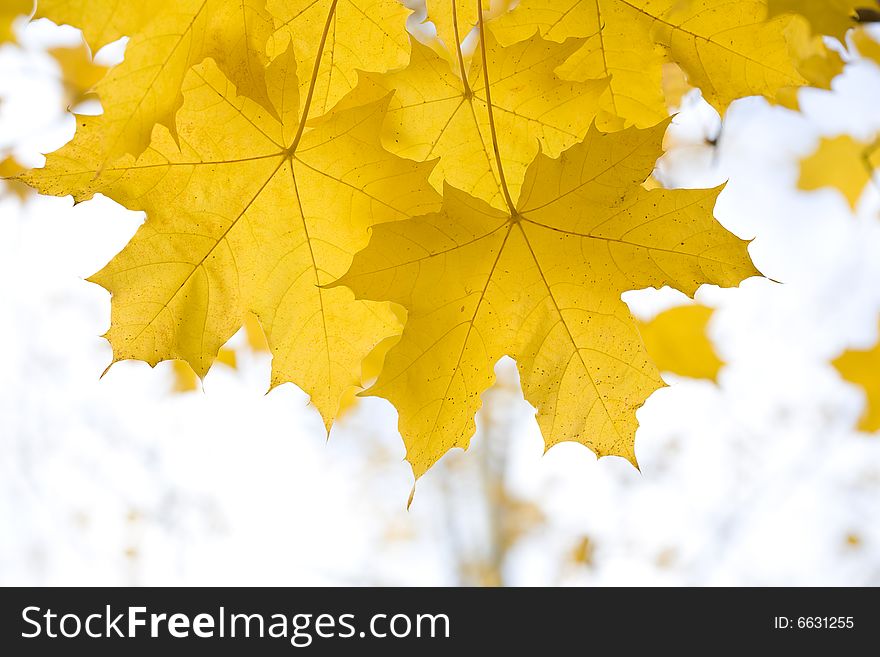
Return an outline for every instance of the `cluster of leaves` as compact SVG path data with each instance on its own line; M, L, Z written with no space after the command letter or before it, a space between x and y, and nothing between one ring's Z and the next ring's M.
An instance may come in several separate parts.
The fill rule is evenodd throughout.
M821 138L814 152L801 160L798 187L806 192L826 188L837 190L855 211L868 188L872 183L877 191L877 172L880 167L880 135L858 138L844 134ZM874 432L880 429L880 343L869 349L846 351L832 363L844 379L862 388L866 396L866 406L858 425L861 431ZM880 43L865 27L859 27L846 34L845 24L835 33L847 47L850 55L880 66ZM830 5L846 5L856 9L858 16L864 21L877 22L880 18L880 11L866 7L864 3L851 0L837 0L832 3L817 3L810 18L829 28L835 22L829 22Z
M423 44L406 31L409 10L395 0L183 0L129 3L118 0L40 0L35 15L79 27L93 50L128 35L125 59L94 85L105 112L78 118L75 139L47 159L46 166L18 177L39 191L84 201L99 193L148 217L129 244L92 279L112 294L111 343L115 360L183 360L203 377L249 312L256 316L273 357L272 386L292 381L308 393L329 429L349 394L376 379L362 394L385 397L396 406L409 461L417 478L452 447L467 447L482 394L494 381L493 365L505 354L516 359L526 399L533 405L548 448L562 441L580 441L598 454L634 459L635 412L663 382L621 294L630 289L670 286L691 296L704 283L733 287L757 272L745 242L715 221L712 208L721 189L669 190L649 181L669 122L671 79L695 88L722 114L737 97L758 95L793 108L801 86L829 87L843 60L819 35L840 35L857 21L860 2L835 1L817 12L809 0L522 0L513 7L484 0L427 0L427 17L438 37Z

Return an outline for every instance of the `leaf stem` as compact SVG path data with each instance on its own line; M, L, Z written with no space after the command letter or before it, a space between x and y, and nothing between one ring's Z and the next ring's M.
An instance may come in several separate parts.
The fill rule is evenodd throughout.
M304 132L314 94L315 89L323 54L332 21L335 15L338 0L333 0L329 10L317 52L307 94L303 106L300 121L297 132L288 150L291 153L295 151Z
M461 39L459 30L456 0L450 0L452 6L453 28L454 33L456 54L465 95L470 98L472 93L467 76L467 72L465 68L461 44Z
M492 103L485 42L485 32L482 8L482 0L476 0L478 13L479 37L486 97L487 110L491 136L494 153L499 176L500 186L506 203L511 214L516 216L517 212L510 194L502 165L496 130Z

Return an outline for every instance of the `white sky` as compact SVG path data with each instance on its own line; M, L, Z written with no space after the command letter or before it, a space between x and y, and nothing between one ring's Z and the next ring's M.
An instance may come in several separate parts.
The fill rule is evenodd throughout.
M320 420L301 392L289 384L267 395L268 359L246 355L237 372L218 366L207 378L204 393L172 394L170 367L121 362L99 381L111 352L100 336L109 324L109 296L83 279L104 265L132 235L143 217L102 198L73 207L71 199L35 198L24 204L0 197L0 343L6 347L0 381L0 584L455 584L457 553L480 550L486 539L486 499L472 477L485 437L477 436L475 453L447 460L420 480L413 507L405 510L412 482L390 405L368 399L325 440ZM715 212L721 223L744 238L757 237L749 249L757 266L778 283L754 279L733 290L701 289L697 299L719 308L710 330L720 355L728 362L717 384L673 379L641 409L637 448L641 474L620 459L597 459L580 445L564 444L545 454L531 410L516 392L495 393L493 406L506 459L504 481L509 494L530 501L547 518L515 545L504 566L505 582L517 584L625 585L630 584L880 584L880 441L853 430L864 403L860 390L842 382L828 361L848 346L866 347L875 343L880 312L880 195L869 187L855 214L837 192L797 193L797 160L814 149L819 136L846 133L867 138L880 129L880 68L858 61L836 82L834 92L803 91L801 115L746 98L730 108L717 157L699 143L717 128L717 115L697 98L692 98L671 131L679 146L663 159L658 172L669 185L699 187L729 181ZM40 46L76 38L76 32L39 21L22 32L23 50L7 45L0 52L0 153L10 150L33 165L72 136L74 119L61 113L56 71ZM642 318L681 301L683 295L665 290L628 293L626 299ZM579 566L566 557L584 535L595 545L593 563ZM510 379L511 363L501 363L502 378ZM861 540L854 548L845 541L851 533Z

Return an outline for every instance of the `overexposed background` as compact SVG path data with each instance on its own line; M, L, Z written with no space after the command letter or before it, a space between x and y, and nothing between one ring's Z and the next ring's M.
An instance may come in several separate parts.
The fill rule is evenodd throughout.
M693 92L675 120L657 175L668 186L703 187L729 180L715 213L727 228L750 239L753 261L773 281L753 279L730 291L703 286L696 298L718 309L709 332L726 365L716 383L674 378L640 410L637 450L641 473L618 458L597 459L581 445L563 444L545 454L532 410L522 399L512 362L501 361L498 386L487 394L471 450L451 454L419 481L412 508L405 509L412 482L392 407L382 400L365 399L335 427L327 441L319 418L303 393L288 383L267 396L269 357L247 350L241 334L237 370L218 364L198 391L175 393L171 364L118 363L100 380L111 351L100 336L109 325L109 294L83 279L103 266L131 236L144 217L101 197L74 207L71 198L0 198L0 584L303 585L363 584L664 585L880 585L880 438L853 429L865 403L861 390L842 381L828 361L847 348L866 348L876 343L880 300L880 193L868 187L855 213L836 191L797 192L798 160L813 151L821 135L849 134L870 139L880 128L880 67L861 61L851 63L830 92L803 90L800 115L751 98L733 104L721 133L718 116ZM31 166L72 137L75 121L65 110L57 65L44 53L47 45L79 43L78 31L41 20L19 29L20 44L0 48L0 159L9 152ZM672 290L645 290L624 296L641 319L687 300ZM123 43L98 54L106 64L120 58ZM100 111L93 101L83 111Z

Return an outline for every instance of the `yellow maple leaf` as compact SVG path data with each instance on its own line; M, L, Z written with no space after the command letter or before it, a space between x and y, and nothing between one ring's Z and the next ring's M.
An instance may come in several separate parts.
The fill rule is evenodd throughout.
M717 355L706 331L714 310L703 305L687 305L668 309L647 322L638 322L639 331L649 355L661 372L669 372L681 376L715 381L720 369L724 364Z
M668 115L662 92L662 53L650 35L656 18L649 13L654 5L643 0L635 0L631 3L620 0L522 0L515 8L491 23L491 30L502 44L508 45L531 37L537 29L544 38L560 42L570 38L582 38L586 40L582 48L558 71L563 77L580 81L610 77L610 84L601 101L601 113L596 121L599 127L606 130L622 128L624 124L645 127L653 125ZM666 11L668 2L663 1L661 11Z
M852 208L856 207L866 185L871 179L873 172L880 164L880 150L867 143L859 142L847 134L831 138L822 138L817 148L812 154L801 160L798 186L800 190L811 191L828 187L835 188L843 194Z
M822 53L821 42L813 39L797 17L783 16L768 18L766 0L743 0L733 3L728 0L693 0L685 3L673 3L668 13L656 23L654 36L669 52L669 56L687 72L691 84L700 88L705 99L723 114L732 101L745 96L762 95L772 100L781 88L805 86L810 82L798 68L798 63L808 58L811 52Z
M94 88L107 72L107 68L94 63L88 45L84 42L76 46L51 48L48 52L58 64L61 72L61 82L64 89L65 106L70 109L83 100Z
M745 242L725 230L711 215L719 190L645 190L642 185L660 154L666 122L654 127L607 134L591 129L586 138L554 159L540 153L529 168L518 201L501 210L447 185L441 212L374 227L369 246L355 256L351 268L334 286L349 286L359 298L395 301L410 312L400 342L390 350L377 383L364 393L388 398L396 407L409 461L417 478L450 448L468 446L482 393L493 383L493 365L506 353L517 361L525 397L537 410L538 421L548 448L562 441L580 441L599 455L620 455L634 462L635 411L663 383L646 353L634 321L619 295L626 290L669 285L692 295L702 282L730 286L758 273L748 256Z
M768 16L773 17L788 13L799 14L807 20L814 34L833 36L843 42L848 29L856 25L856 8L867 6L871 0L768 0Z
M236 96L234 87L211 61L196 66L187 78L177 122L180 148L167 130L157 129L150 147L137 161L129 155L110 167L101 168L103 131L92 129L101 117L77 117L80 126L72 143L47 158L46 167L21 176L41 192L84 200L99 192L132 209L146 211L147 220L120 254L91 279L112 293L112 324L107 336L113 348L114 360L137 359L153 364L168 359L184 360L203 377L221 347L241 325L245 310L258 316L273 356L272 386L292 380L307 392L330 428L343 392L360 383L360 363L379 341L399 331L399 324L387 304L355 301L349 291L320 288L347 270L352 254L367 243L369 225L435 209L440 201L426 179L432 165L403 160L382 149L378 137L388 100L340 110L307 125L308 96L301 106L294 53L291 48L269 65L266 74L279 121L247 98Z
M845 62L839 52L826 47L822 41L822 37L817 37L807 41L799 41L799 45L792 43L792 58L798 71L812 88L830 90L833 80L844 71ZM772 102L795 111L800 111L799 92L803 87L797 86L781 87L773 97L767 99Z
M61 15L56 16L44 10L44 16L70 23L83 30L92 47L124 29L132 31L123 62L112 68L95 88L105 110L99 125L106 149L101 166L106 166L125 154L140 155L149 145L154 125L163 124L176 139L175 114L182 102L181 87L189 68L211 57L236 87L238 93L249 97L271 114L275 112L265 81L266 45L275 25L262 0L163 0L150 6L150 14L137 10L123 20L130 3L106 3L101 0L79 0L56 3ZM110 27L104 24L109 12Z
M805 85L808 81L798 70L791 56L793 50L801 53L809 47L810 41L806 26L801 30L791 26L796 17L782 16L767 20L767 0L693 0L686 2L671 0L522 0L518 6L494 22L492 28L504 44L526 38L537 28L547 38L558 40L570 37L586 37L587 43L559 72L564 76L579 80L612 75L611 84L603 106L607 112L599 126L610 129L620 127L620 120L641 127L652 125L666 115L666 109L662 93L662 64L667 57L680 65L687 75L690 84L701 89L705 99L723 114L731 101L744 96L763 95L772 99L781 88Z
M862 387L866 398L866 406L858 425L859 431L872 432L880 430L880 375L880 342L872 348L867 350L848 350L832 362L844 380Z
M33 11L34 5L33 0L4 0L0 6L0 44L15 40L15 35L13 31L13 23L19 16L28 15Z
M405 27L410 10L397 0L269 0L268 5L278 28L270 50L283 50L291 40L296 51L299 71L312 71L316 61L315 53L323 50L314 91L313 108L317 116L326 112L357 84L357 70L377 71L382 72L406 65L409 57L409 37ZM303 75L304 85L308 77Z
M517 193L529 164L540 148L553 156L583 138L595 115L598 97L607 84L605 80L582 83L562 80L552 72L580 45L574 38L561 45L536 37L504 48L488 32L484 44L487 64L484 71L481 57L474 58L467 72L446 60L429 48L413 40L411 61L405 69L383 75L363 73L356 97L376 98L395 90L386 121L385 143L387 148L402 156L422 161L440 158L430 180L439 190L445 181L499 207L504 207L490 133L487 109L487 76L498 129L506 138L498 144L510 192Z

